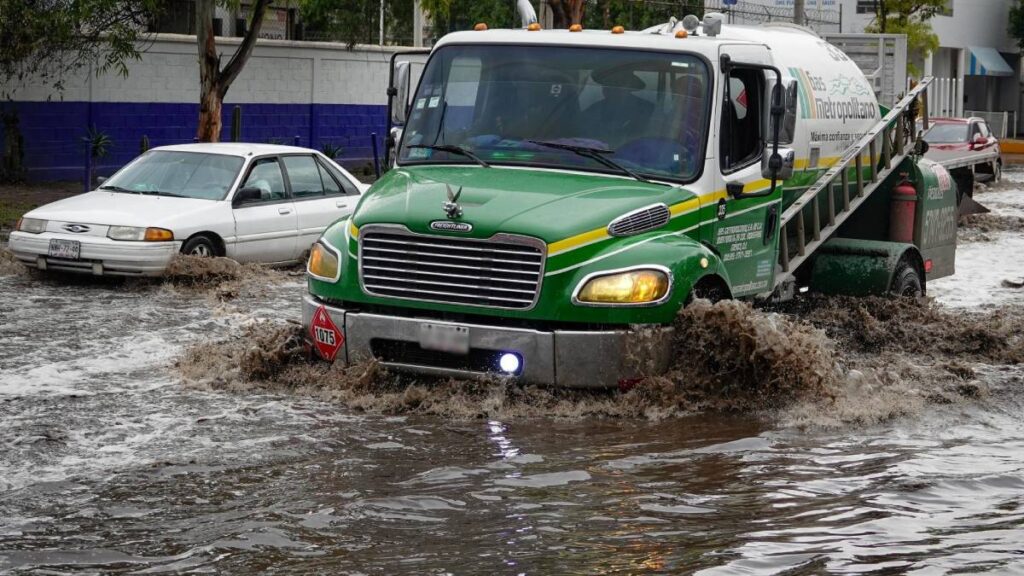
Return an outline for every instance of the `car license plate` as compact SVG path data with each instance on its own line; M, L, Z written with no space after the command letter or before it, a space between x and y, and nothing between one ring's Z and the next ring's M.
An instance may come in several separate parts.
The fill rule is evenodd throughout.
M420 328L420 335L419 342L422 349L431 350L464 355L469 353L469 327L446 324L421 323Z
M49 257L68 260L78 260L80 257L80 252L81 242L72 240L51 239L49 243L48 252Z

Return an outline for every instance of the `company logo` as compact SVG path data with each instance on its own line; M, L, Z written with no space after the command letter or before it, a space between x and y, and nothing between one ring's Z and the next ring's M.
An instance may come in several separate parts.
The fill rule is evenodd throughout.
M66 231L73 233L83 233L88 232L92 229L89 226L81 224L65 224L62 228Z
M448 232L454 232L467 233L472 231L473 227L471 224L463 222L454 222L446 220L438 220L430 222L430 228L433 230Z

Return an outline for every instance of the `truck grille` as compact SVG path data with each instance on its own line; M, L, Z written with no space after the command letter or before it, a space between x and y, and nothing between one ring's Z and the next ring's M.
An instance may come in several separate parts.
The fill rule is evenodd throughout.
M415 234L396 227L376 227L366 226L360 233L360 272L363 289L370 295L464 305L517 309L530 309L537 300L544 268L545 243L532 238L500 234L487 240L467 239Z

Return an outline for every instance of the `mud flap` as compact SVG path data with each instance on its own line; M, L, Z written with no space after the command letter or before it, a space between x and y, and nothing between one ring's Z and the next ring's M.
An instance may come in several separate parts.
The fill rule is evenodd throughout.
M968 215L975 214L988 213L991 211L980 204L973 199L973 194L975 179L975 175L971 169L967 168L962 168L950 171L950 173L956 183L958 206L958 216L962 217Z
M974 200L972 196L964 195L960 200L958 208L958 213L960 217L976 214L988 213L992 211Z

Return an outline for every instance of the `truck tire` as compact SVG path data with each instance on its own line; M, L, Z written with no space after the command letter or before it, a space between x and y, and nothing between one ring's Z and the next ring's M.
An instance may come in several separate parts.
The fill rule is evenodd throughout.
M209 237L200 235L189 239L183 246L181 250L181 254L203 257L212 257L217 255L217 251L215 245Z
M897 266L893 279L892 285L890 289L890 295L898 297L911 297L915 298L923 296L924 293L922 280L918 268L904 257Z

